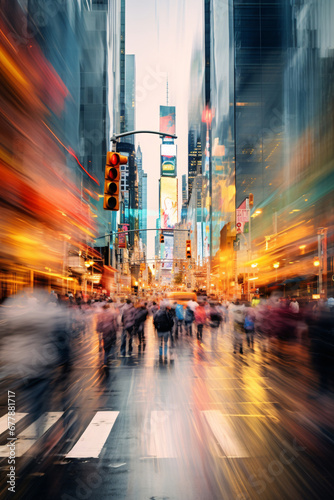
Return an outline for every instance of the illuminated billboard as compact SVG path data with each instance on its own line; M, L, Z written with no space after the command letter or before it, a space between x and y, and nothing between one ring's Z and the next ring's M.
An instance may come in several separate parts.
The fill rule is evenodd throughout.
M160 147L160 152L161 156L172 157L176 156L176 146L174 143L170 142L163 142Z
M162 143L160 148L161 160L161 176L165 176L174 177L176 176L176 145L172 143Z
M163 229L174 228L177 222L178 218L178 199L177 182L177 178L165 177L161 177L160 182L160 227Z
M160 131L166 133L175 134L175 106L160 106Z

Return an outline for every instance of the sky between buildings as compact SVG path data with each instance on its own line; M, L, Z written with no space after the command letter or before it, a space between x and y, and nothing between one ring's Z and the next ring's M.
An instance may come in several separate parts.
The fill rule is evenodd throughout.
M202 33L202 0L146 0L142 2L135 0L126 0L126 54L136 54L136 130L159 130L159 105L167 105L167 96L166 85L168 76L169 99L168 104L176 106L176 133L178 137L176 141L178 153L177 162L177 168L179 183L179 214L181 206L181 175L187 173L188 163L188 97L190 65L192 48L196 39L201 41ZM160 136L141 134L136 136L136 146L140 144L143 155L143 169L148 175L148 228L154 228L158 217L159 201L158 180L160 176ZM152 258L154 254L154 242L155 232L148 232L148 257Z

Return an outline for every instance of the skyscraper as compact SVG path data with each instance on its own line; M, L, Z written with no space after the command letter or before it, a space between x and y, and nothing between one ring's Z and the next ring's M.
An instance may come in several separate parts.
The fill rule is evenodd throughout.
M131 54L131 55L126 54L125 59L125 127L124 131L130 131L135 130L135 109L136 75L135 59L135 55ZM135 144L135 136L126 136L123 140L130 143Z
M139 144L137 148L136 156L138 175L138 209L139 225L139 229L147 229L147 174L143 171L142 164L142 152ZM139 233L140 239L147 250L147 233L148 232L144 231Z
M200 133L197 127L192 126L189 130L188 135L188 200L190 200L194 179L197 175L201 175L202 171L202 150L201 146Z
M187 217L187 204L188 200L187 181L187 177L185 173L183 176L182 174L182 197L181 216L181 221L185 221Z
M120 90L119 94L120 124L120 131L121 133L126 131L126 116L125 93L125 9L126 5L125 0L120 0L120 28L121 26L120 35Z

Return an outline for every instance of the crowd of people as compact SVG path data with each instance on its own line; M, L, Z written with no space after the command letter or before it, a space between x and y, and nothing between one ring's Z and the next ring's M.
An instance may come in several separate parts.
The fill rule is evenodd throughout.
M134 344L138 345L138 355L146 351L147 318L152 317L157 341L157 355L160 363L173 362L172 350L181 336L196 337L200 344L210 337L212 349L216 350L218 334L231 333L233 353L241 357L257 348L263 352L274 352L279 357L287 353L294 342L304 342L308 344L314 367L318 371L321 390L328 390L333 377L333 340L334 332L333 328L334 308L333 300L303 303L301 307L296 298L284 298L274 293L268 298L255 296L251 303L237 299L231 302L201 296L184 304L171 301L162 297L142 299L99 296L89 297L81 293L60 295L53 293L27 291L6 300L0 309L2 330L1 367L10 373L13 367L24 377L34 378L31 372L47 370L55 364L62 367L65 372L70 369L73 358L73 346L75 339L86 331L94 329L98 333L100 349L104 351L103 366L107 367L112 357L132 355ZM47 355L39 355L45 351Z

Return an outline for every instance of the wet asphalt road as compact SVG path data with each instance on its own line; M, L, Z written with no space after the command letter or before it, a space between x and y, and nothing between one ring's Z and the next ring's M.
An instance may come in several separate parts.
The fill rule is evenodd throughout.
M85 499L181 500L326 499L334 498L332 487L333 457L333 395L316 392L316 378L310 366L306 341L286 346L273 345L271 354L262 352L257 338L254 351L244 345L244 355L233 354L230 327L227 323L214 339L209 330L204 330L203 343L183 335L169 354L167 364L158 363L158 345L150 318L146 325L146 352L139 353L136 340L132 357L112 359L107 370L103 365L93 318L84 335L77 339L76 354L72 370L63 377L58 372L49 389L50 398L47 403L48 420L40 424L47 431L37 440L34 433L29 434L29 413L17 423L16 435L21 435L22 456L16 459L16 494L7 491L6 476L8 469L6 452L1 457L1 498L44 499L56 500ZM23 390L11 380L1 380L0 418L7 413L7 389L14 390L17 397L16 412L24 413L27 408ZM0 445L6 444L7 432L2 432Z

